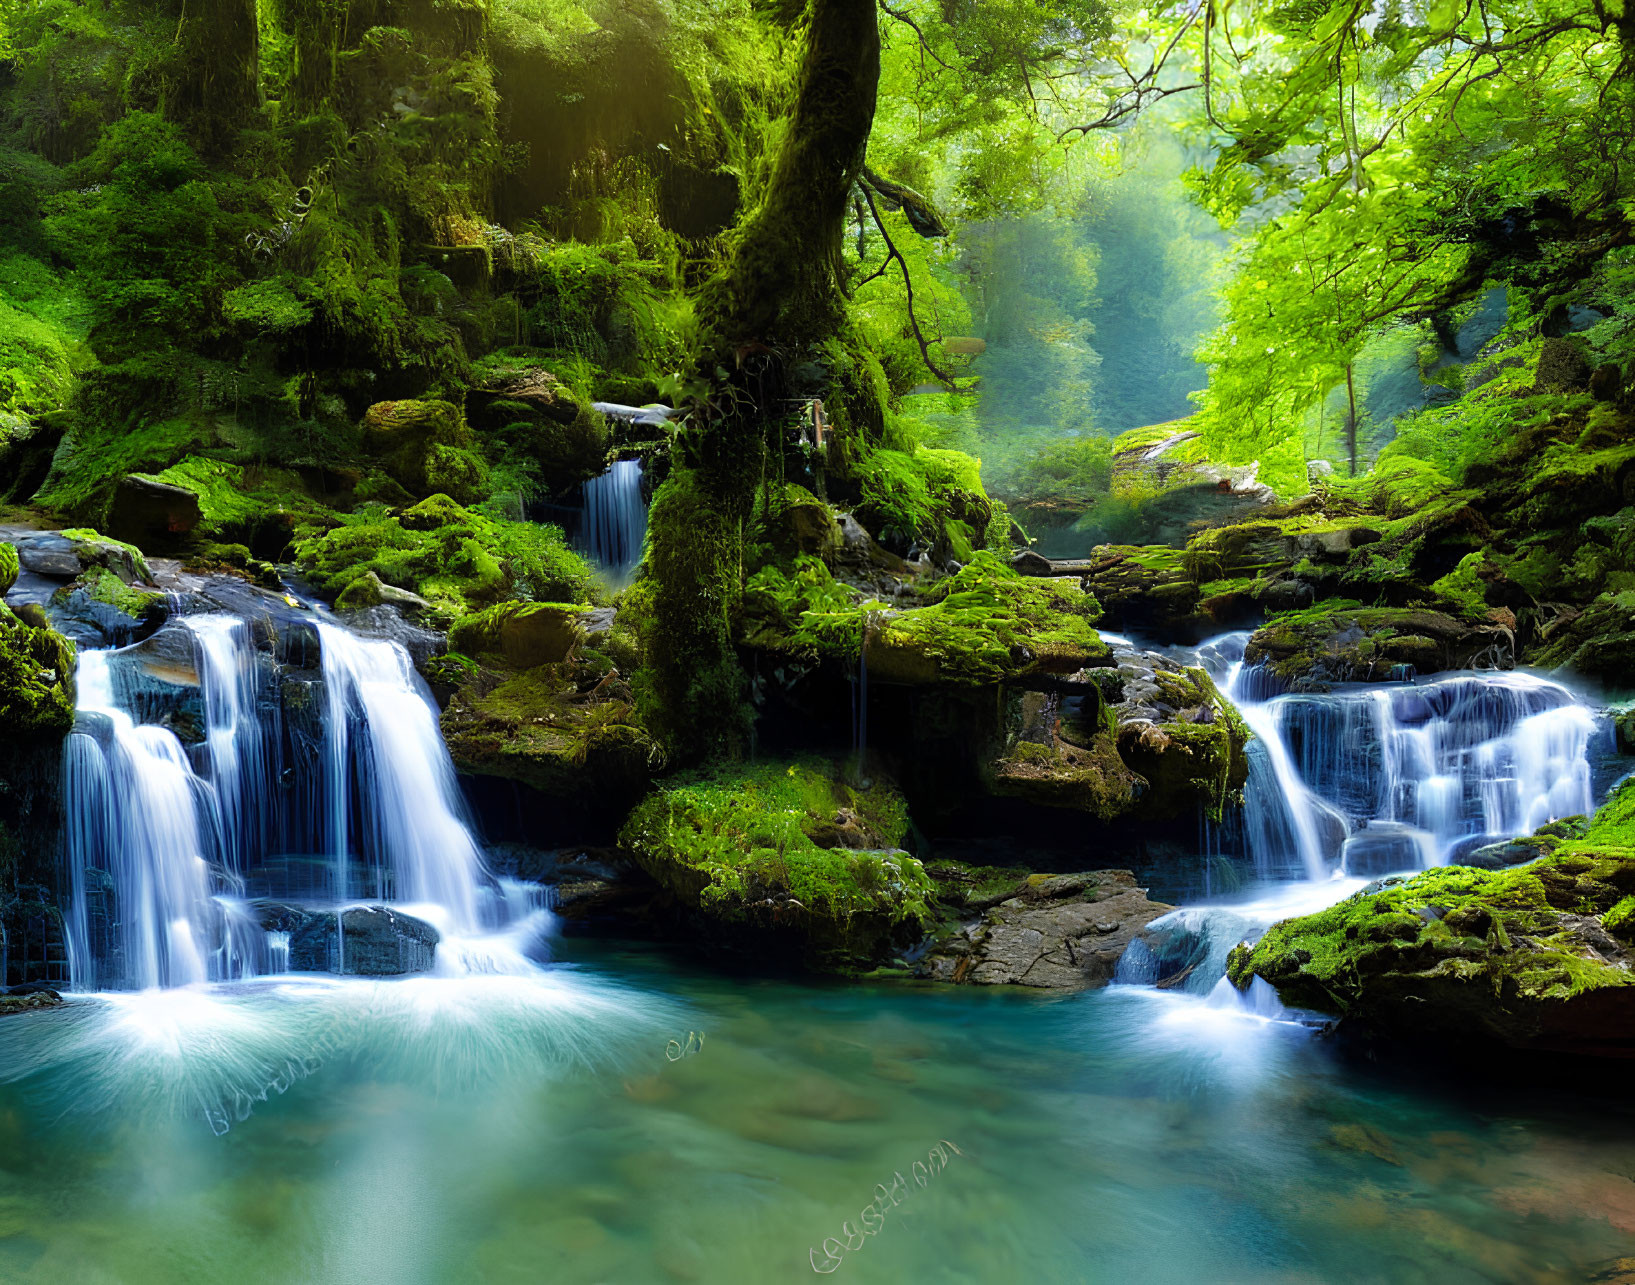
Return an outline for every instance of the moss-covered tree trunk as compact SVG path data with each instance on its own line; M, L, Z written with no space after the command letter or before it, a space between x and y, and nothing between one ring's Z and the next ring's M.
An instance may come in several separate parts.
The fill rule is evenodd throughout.
M167 90L166 115L190 124L200 143L209 151L228 147L261 106L259 25L256 0L182 0L178 7L175 71Z
M742 224L728 266L704 288L700 308L703 338L699 372L712 391L693 408L679 444L677 470L655 497L651 519L652 629L649 638L660 733L687 758L734 744L745 730L742 679L732 648L732 622L741 588L743 533L766 462L769 438L798 397L827 395L833 421L860 418L877 426L882 411L876 383L858 375L857 343L849 331L842 288L844 228L852 189L862 169L878 93L880 46L874 0L812 0L800 84L788 132L764 201Z

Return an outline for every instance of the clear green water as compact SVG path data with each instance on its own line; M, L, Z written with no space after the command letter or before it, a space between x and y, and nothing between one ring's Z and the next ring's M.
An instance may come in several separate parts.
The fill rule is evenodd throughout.
M94 1000L0 1026L0 1219L0 1281L22 1285L517 1282L771 1282L815 1279L810 1251L838 1282L1569 1282L1635 1247L1635 1119L1629 1109L1457 1084L1417 1088L1343 1064L1305 1029L1209 1011L1195 998L1121 989L1064 998L989 992L741 981L692 969L669 955L568 942L548 984L518 978L258 987L217 995ZM836 1262L821 1251L900 1170L905 1180L877 1232ZM284 1077L294 1080L219 1137L203 1123L202 1106ZM913 1163L944 1138L960 1150L919 1188ZM672 1063L691 1029L704 1045Z

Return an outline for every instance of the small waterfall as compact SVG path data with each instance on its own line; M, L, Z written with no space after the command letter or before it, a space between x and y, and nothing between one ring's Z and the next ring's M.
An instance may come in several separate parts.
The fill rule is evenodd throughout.
M141 989L181 985L210 978L206 956L214 910L200 812L203 793L185 749L174 733L163 727L139 724L116 702L108 652L83 652L78 669L79 710L106 727L105 742L78 730L68 738L66 796L71 842L84 845L71 852L76 924L88 919L86 907L93 871L102 872L119 897L120 976ZM92 970L74 979L107 981ZM72 957L89 951L87 946L70 953Z
M1268 675L1243 665L1244 633L1215 639L1197 652L1255 731L1245 809L1247 844L1261 875L1325 878L1337 865L1349 875L1370 876L1449 863L1477 846L1532 831L1553 819L1593 811L1588 752L1596 718L1563 686L1528 672L1456 673L1417 684L1341 688L1329 694L1268 694Z
M431 699L404 650L394 642L359 638L326 619L315 620L320 669L279 676L241 619L200 615L179 621L169 646L191 646L197 678L155 680L142 648L80 653L79 720L64 749L70 964L75 987L145 989L253 977L289 969L292 942L286 921L274 933L247 889L281 903L308 897L391 898L439 928L455 957L481 955L481 944L460 940L497 926L548 925L549 913L517 889L495 891L468 823ZM505 971L523 950L514 943L488 971Z
M327 693L324 776L331 789L329 834L337 864L337 886L341 900L350 898L348 835L359 835L366 863L398 901L440 907L454 930L471 931L478 927L478 890L482 881L482 857L464 817L451 761L442 740L435 710L404 649L391 641L363 639L328 621L318 623Z
M586 553L619 583L627 580L640 562L647 528L647 508L642 496L643 468L640 460L619 460L607 472L583 485L584 510L581 540Z

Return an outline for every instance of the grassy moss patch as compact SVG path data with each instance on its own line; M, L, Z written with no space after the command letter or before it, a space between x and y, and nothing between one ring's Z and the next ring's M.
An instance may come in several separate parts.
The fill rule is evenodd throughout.
M881 781L865 788L847 784L828 761L806 758L787 762L723 765L674 777L643 801L627 820L620 837L646 870L682 902L719 921L780 929L806 941L823 960L880 957L894 938L915 937L931 922L932 883L919 861L899 850L909 831L907 808L897 790Z

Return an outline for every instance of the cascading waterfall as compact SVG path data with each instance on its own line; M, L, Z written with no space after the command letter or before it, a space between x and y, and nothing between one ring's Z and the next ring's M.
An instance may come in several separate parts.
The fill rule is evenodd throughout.
M119 944L123 978L138 988L173 986L208 980L212 973L207 957L213 906L204 831L200 824L202 785L179 738L167 728L138 724L116 701L108 653L87 652L78 666L79 711L105 726L106 740L81 731L68 737L65 790L69 815L79 818L71 832L71 872L76 924L86 920L92 873L102 874L119 898ZM88 938L81 938L70 951L75 984L108 981L94 967Z
M518 929L540 930L549 913L516 887L501 887L489 877L467 820L432 702L402 646L358 637L327 619L315 620L323 694L304 715L287 708L269 656L256 649L246 623L231 616L196 616L178 622L193 650L197 714L186 713L195 696L184 681L149 678L139 649L84 652L79 665L79 725L65 743L66 845L71 888L68 931L73 982L80 989L168 987L283 972L290 966L291 934L266 929L248 888L281 900L314 892L295 874L315 867L332 872L317 894L342 906L359 898L389 899L440 929L452 958L483 972L526 968ZM485 952L477 935L509 925L513 930L497 952Z
M349 834L357 834L366 862L399 901L440 908L452 930L470 932L479 928L479 889L482 884L482 858L461 810L453 771L431 703L421 688L407 653L395 643L360 638L328 621L318 623L327 691L325 778L332 790L330 805L339 897L348 899Z
M1455 674L1415 684L1341 688L1329 694L1266 695L1266 675L1242 663L1245 634L1232 634L1200 647L1197 658L1216 675L1255 733L1245 811L1247 842L1260 874L1271 878L1297 870L1307 878L1324 878L1338 866L1347 874L1370 876L1449 863L1482 845L1532 831L1551 820L1593 810L1588 750L1597 726L1593 715L1564 686L1527 672Z
M640 560L647 527L647 510L642 495L643 467L639 460L619 460L607 472L585 483L582 542L587 554L613 578L620 581L629 577Z
M1168 1017L1190 1031L1221 1019L1293 1020L1269 985L1258 978L1242 993L1225 976L1227 954L1238 942L1255 939L1277 920L1318 911L1365 887L1370 879L1463 860L1477 847L1529 832L1556 818L1593 811L1589 750L1598 725L1592 713L1561 685L1527 672L1462 673L1389 686L1343 685L1326 694L1284 693L1271 671L1243 663L1247 632L1214 638L1191 653L1235 705L1253 733L1242 819L1243 843L1263 884L1248 896L1178 909L1152 921L1119 962L1116 980L1139 987L1165 980Z

